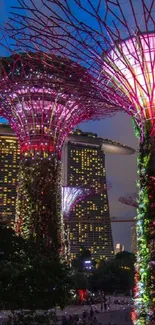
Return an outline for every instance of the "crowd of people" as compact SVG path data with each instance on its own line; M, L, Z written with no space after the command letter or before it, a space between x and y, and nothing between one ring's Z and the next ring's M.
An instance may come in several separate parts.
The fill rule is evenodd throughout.
M83 310L83 314L81 315L81 319L78 314L71 316L70 314L67 318L67 316L63 316L59 324L64 325L98 325L102 324L98 321L98 317L97 317L99 313L105 311L110 308L110 298L106 298L106 295L101 303L100 309L95 306L90 305L90 310L86 309Z
M63 316L62 319L59 323L59 324L64 325L99 325L101 324L98 320L96 313L96 311L91 307L89 312L86 310L84 310L82 315L81 318L77 315L78 314L71 316L70 314L67 318L67 316Z
M80 315L76 314L69 315L69 311L70 310L66 311L66 315L62 316L60 320L60 317L57 323L59 325L99 325L101 324L98 318L103 318L99 316L99 314L110 310L114 310L118 308L120 308L116 306L118 305L123 308L125 308L128 306L132 306L132 298L130 297L121 297L106 296L105 294L101 294L103 295L100 295L100 302L96 304L94 303L93 299L90 299L86 301L83 305L83 310L78 314ZM115 325L114 323L110 323L107 325ZM74 312L75 314L75 309Z

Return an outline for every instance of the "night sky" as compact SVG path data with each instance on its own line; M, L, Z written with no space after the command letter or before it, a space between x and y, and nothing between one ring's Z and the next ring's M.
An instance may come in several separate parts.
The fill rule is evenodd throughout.
M112 189L109 190L109 196L110 212L111 216L119 217L129 219L130 217L133 218L136 214L136 210L135 208L124 205L118 201L119 196L122 196L136 191L137 168L136 164L137 154L129 156L118 156L108 154L106 158L107 179L112 182ZM99 136L115 140L132 147L138 150L138 142L134 134L132 126L131 119L127 114L121 113L117 113L114 117L99 121L86 123L78 126L83 130L97 133ZM131 223L113 223L112 226L114 243L119 242L125 245L125 249L130 251L131 239ZM4 22L7 20L11 4L15 6L18 2L14 0L1 0L1 15L0 21ZM0 56L4 56L8 54L4 49L0 48Z

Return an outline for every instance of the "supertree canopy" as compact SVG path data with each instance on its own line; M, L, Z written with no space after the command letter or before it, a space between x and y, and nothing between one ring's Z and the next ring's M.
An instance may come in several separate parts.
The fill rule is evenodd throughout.
M77 203L84 199L92 193L92 192L91 188L85 188L81 186L76 187L70 186L63 186L62 189L62 211L64 218L69 217L69 215L71 211L75 206Z
M125 1L113 0L84 1L76 0L50 0L46 1L40 0L41 5L41 10L36 5L34 0L32 0L28 6L25 0L20 0L19 3L20 10L13 15L10 27L15 22L14 26L13 37L23 44L23 30L25 30L26 47L29 41L32 47L39 44L47 38L47 49L51 51L55 46L58 52L71 58L85 66L89 69L90 74L96 78L96 84L100 92L107 89L107 99L110 91L111 99L115 97L119 102L123 98L122 108L133 117L135 131L140 140L140 152L138 160L138 170L139 178L138 182L139 192L139 206L137 216L137 227L138 249L136 273L135 304L134 322L138 325L142 325L155 324L155 203L155 130L154 126L155 112L155 66L155 21L154 17L155 5L155 0L129 0ZM30 13L29 17L24 17L22 9L26 10ZM34 34L37 33L37 42L35 43ZM27 27L32 32L27 34ZM57 37L54 36L57 31Z
M99 186L97 189L91 186L91 184L90 183L89 187L79 186L75 187L73 186L63 186L62 189L62 209L63 217L65 218L69 217L69 215L71 211L75 206L75 205L81 201L86 199L88 196L97 194L98 193L105 190L102 186ZM106 189L109 189L112 187L112 184L108 181L106 185Z
M61 151L64 140L70 131L79 121L91 118L95 118L95 110L91 108L96 103L99 110L97 115L102 117L102 110L103 106L101 99L95 91L95 86L89 87L89 76L86 70L75 63L53 55L51 56L50 61L43 61L44 54L27 54L19 54L6 58L1 58L1 81L0 86L1 93L0 97L2 114L7 118L18 136L21 147L21 152L33 151L33 153L43 151L44 153L49 152L56 152L58 156L61 156Z
M138 204L137 199L138 201L138 197L137 193L133 193L129 194L125 195L127 196L119 197L118 201L129 206L135 207L138 208Z

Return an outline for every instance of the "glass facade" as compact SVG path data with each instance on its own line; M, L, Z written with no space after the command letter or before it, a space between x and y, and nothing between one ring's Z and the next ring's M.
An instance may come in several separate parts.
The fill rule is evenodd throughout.
M69 141L66 149L67 151L67 166L66 170L67 174L66 180L68 186L79 186L90 187L94 189L94 194L81 201L74 207L66 221L69 226L71 259L76 258L83 246L91 251L92 258L97 259L106 259L113 256L113 244L109 210L108 198L106 184L105 155L103 151L98 147L90 143L89 139L89 146L85 143L81 144L77 142ZM79 137L82 135L93 138L98 136L95 134L89 133L83 133L78 130L75 134Z
M0 221L9 224L14 224L15 214L16 189L17 182L17 178L18 168L20 156L20 152L17 139L11 129L8 125L2 125L1 123L0 128Z

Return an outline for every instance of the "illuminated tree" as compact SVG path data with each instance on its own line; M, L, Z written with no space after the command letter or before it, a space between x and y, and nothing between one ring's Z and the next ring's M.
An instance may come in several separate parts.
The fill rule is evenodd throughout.
M47 52L56 47L59 54L67 56L73 59L88 68L90 73L96 80L96 84L100 92L107 90L107 98L117 98L117 102L122 101L122 109L128 113L134 120L135 133L139 137L140 143L140 152L138 160L138 170L139 178L138 182L139 192L139 205L137 217L138 252L137 261L137 281L135 291L135 307L134 322L138 325L155 324L155 202L155 129L154 125L155 117L155 96L154 92L155 86L155 21L154 16L155 4L154 0L147 1L143 0L136 1L130 0L123 2L116 0L95 1L87 0L83 2L79 0L68 1L52 0L47 1L39 0L42 5L40 10L36 6L33 0L28 6L24 0L19 0L20 8L19 14L15 14L12 18L18 25L13 32L13 37L18 39L19 43L23 44L23 30L25 30L26 42L26 47L30 41L32 50L35 44L37 45L47 38ZM28 18L23 15L21 9L27 9L31 14ZM27 33L27 26L31 30L31 34ZM37 42L35 43L34 35L37 34ZM57 31L57 37L54 36Z
M137 201L138 197L137 193L131 193L133 194L129 194L123 197L119 197L118 201L124 204L134 207L138 208L138 203Z
M58 252L62 240L63 228L63 223L61 209L61 152L63 143L68 134L76 124L83 121L106 115L106 108L109 104L106 100L102 102L101 94L98 94L93 81L85 69L70 60L64 59L55 55L51 55L49 60L45 57L43 53L31 53L23 54L18 53L6 58L1 58L0 63L0 110L1 115L7 118L19 139L21 154L21 162L19 168L16 213L16 230L26 238L30 237L38 241L43 240L49 245L52 245L54 251Z
M91 194L91 189L89 188L85 188L81 186L81 187L64 186L63 188L62 186L62 212L65 219L68 215L69 217L70 212L78 202L84 199Z
M93 194L96 194L100 192L105 190L105 188L103 188L100 186L99 185L98 189L92 187L90 183L89 187L79 186L75 187L73 186L63 186L62 189L62 210L63 216L64 218L69 217L69 215L71 211L75 206L75 205L81 201L86 199L89 196ZM110 189L112 185L112 184L108 181L106 185L106 191L108 189Z

